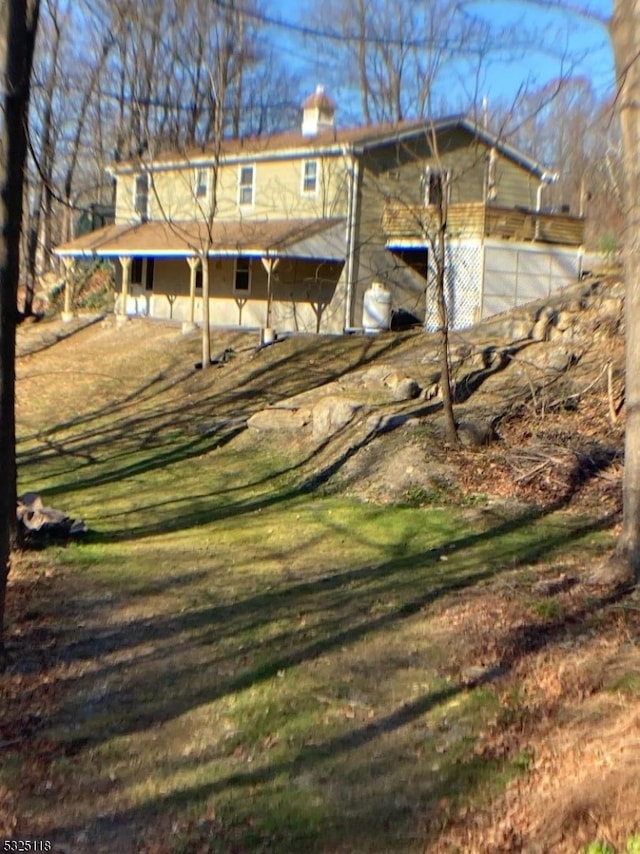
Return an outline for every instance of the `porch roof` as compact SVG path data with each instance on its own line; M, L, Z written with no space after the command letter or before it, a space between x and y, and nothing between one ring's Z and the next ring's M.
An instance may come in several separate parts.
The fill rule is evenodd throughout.
M214 221L209 242L207 224L197 221L174 222L156 221L110 225L55 248L55 253L61 257L82 258L131 256L175 257L192 257L204 251L209 243L208 257L230 257L243 256L283 258L316 259L341 262L345 260L345 219L326 219Z

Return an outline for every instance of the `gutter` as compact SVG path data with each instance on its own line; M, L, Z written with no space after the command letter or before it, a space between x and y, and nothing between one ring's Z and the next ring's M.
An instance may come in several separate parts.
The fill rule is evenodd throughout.
M106 167L106 171L115 177L119 175L134 174L146 169L151 169L155 172L170 171L178 169L192 169L209 166L231 166L246 163L254 163L276 161L284 161L294 159L316 159L329 156L338 156L344 153L344 146L334 143L310 147L296 147L288 149L239 152L220 156L195 155L190 159L181 159L163 160L161 155L156 161L152 157L147 161L141 161L136 164L127 163L121 166L114 165Z

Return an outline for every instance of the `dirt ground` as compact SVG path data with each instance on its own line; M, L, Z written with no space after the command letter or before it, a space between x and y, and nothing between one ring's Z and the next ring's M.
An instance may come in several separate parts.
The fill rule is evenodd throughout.
M501 694L501 709L475 746L479 757L521 757L523 772L483 810L462 810L444 800L433 815L424 816L425 836L439 839L429 852L577 852L595 838L611 842L622 851L628 835L640 832L640 649L640 599L638 593L594 583L579 552L551 568L535 590L536 612L532 611L531 587L508 575L463 597L446 599L430 630L449 652L442 676L454 674L474 685L495 678ZM603 518L615 533L620 518L624 423L622 370L623 342L620 325L585 309L586 332L571 339L578 361L547 384L534 382L539 365L532 351L527 366L488 374L475 393L458 406L459 418L492 426L492 441L472 447L448 448L427 399L385 404L384 411L407 416L401 427L372 437L357 424L314 459L312 475L318 475L318 487L378 504L402 501L412 506L449 505L472 516L561 506L584 518ZM60 678L73 679L73 671L57 663L41 675L53 658L56 615L51 602L63 610L71 597L66 576L43 570L36 556L20 554L12 574L9 605L13 621L31 638L30 665L0 683L0 691L12 714L1 719L0 748L22 763L24 787L45 788L55 746L38 737L38 725L62 690ZM381 353L381 359L427 386L434 364L425 357L424 342L411 333ZM54 345L77 328L28 323L19 331L20 358ZM54 398L73 399L78 379L53 357L46 370L57 371L50 407ZM19 820L13 793L0 787L0 836L11 836ZM228 333L217 338L221 350L232 346L246 362L247 376L256 370L251 354L254 341ZM103 336L95 350L95 371L121 351L123 340ZM150 832L146 854L169 850ZM346 395L354 391L326 364L328 383L341 382ZM37 363L31 358L21 380L23 394L28 394L29 373ZM458 376L478 373L477 363L461 363ZM307 435L269 440L305 443ZM320 381L318 395L328 390Z

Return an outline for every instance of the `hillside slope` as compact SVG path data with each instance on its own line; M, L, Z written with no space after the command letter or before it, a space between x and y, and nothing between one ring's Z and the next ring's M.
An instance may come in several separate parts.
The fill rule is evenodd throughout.
M443 440L436 338L420 332L339 338L294 337L260 349L255 335L214 331L212 370L198 371L199 335L182 335L176 326L134 320L119 330L111 320L23 325L18 334L19 490L42 492L46 503L86 520L91 532L80 544L53 543L18 556L10 581L8 644L16 662L0 683L0 834L51 839L56 853L174 854L178 851L371 852L576 852L597 838L623 851L629 835L640 832L637 784L640 771L640 603L637 593L591 583L591 566L612 548L619 520L624 421L622 288L615 282L584 282L545 305L530 306L454 336L452 353L462 448L448 448Z

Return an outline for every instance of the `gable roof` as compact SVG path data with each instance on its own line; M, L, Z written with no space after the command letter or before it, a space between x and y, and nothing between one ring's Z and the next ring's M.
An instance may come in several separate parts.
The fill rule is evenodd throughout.
M382 146L416 140L423 137L459 129L491 148L495 148L506 157L522 167L544 182L556 181L558 176L539 162L463 114L457 114L433 120L424 119L357 127L347 129L327 128L312 136L304 136L300 130L271 135L222 140L218 147L213 143L179 152L165 152L153 157L153 168L171 168L188 164L194 167L213 164L218 156L225 163L236 163L266 159L284 159L295 156L299 157L338 154L351 154L358 156ZM112 168L114 174L132 172L151 165L142 158L116 163Z

